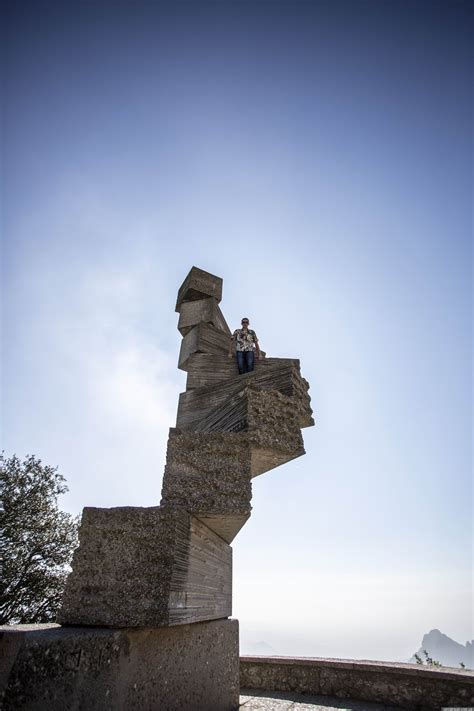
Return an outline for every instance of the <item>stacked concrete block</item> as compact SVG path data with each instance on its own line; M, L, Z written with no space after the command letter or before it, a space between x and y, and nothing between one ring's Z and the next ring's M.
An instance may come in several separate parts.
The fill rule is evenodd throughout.
M197 352L189 356L186 369L187 374L186 387L187 392L194 389L209 386L214 386L224 382L235 381L236 373L235 361L228 359L227 354L210 354ZM294 365L299 372L300 364L298 359L277 358L263 357L255 361L255 373L261 374L265 370L272 368L277 365L284 366L289 366Z
M178 329L184 337L193 327L198 325L202 322L207 324L211 324L230 336L230 330L216 300L213 296L195 301L184 301L180 306Z
M219 304L222 298L223 279L203 270L193 266L186 277L178 291L176 306L175 310L179 313L181 309L182 304L194 301L200 301L209 297L213 297Z
M81 544L75 556L73 570L68 579L58 622L65 624L111 626L118 627L155 627L189 623L228 617L231 613L232 549L220 537L186 511L164 507L141 508L133 507L120 507L112 509L84 508L80 534Z
M161 505L171 508L183 509L195 515L226 542L230 543L249 517L251 510L251 451L249 447L246 433L227 434L222 432L204 433L185 432L178 429L171 429L168 443L167 460L163 482Z
M179 398L176 428L170 429L161 505L186 509L227 542L231 542L251 514L251 479L305 453L300 429L314 424L306 380L301 376L299 359L261 357L256 360L254 372L238 375L235 358L228 359L230 331L217 306L222 296L222 280L193 267L179 291L176 309L180 314L178 328L183 336L178 366L187 372L186 390Z
M252 478L304 454L301 429L314 424L306 380L302 378L298 359L264 358L257 360L254 371L239 376L235 359L227 358L231 333L221 309L222 279L193 266L179 290L176 304L179 331L183 337L177 366L187 372L186 392L180 395L176 426L170 429L160 507L85 508L80 529L80 545L76 551L58 619L63 628L42 636L39 644L29 643L29 635L6 640L12 647L6 681L7 696L20 676L26 678L29 664L44 671L58 687L47 699L51 711L62 708L66 685L73 689L71 707L80 708L87 684L98 691L86 708L237 709L238 705L238 633L236 621L228 620L232 610L232 551L230 544L251 514ZM65 652L73 647L79 661L71 673L67 662L48 671L48 639ZM117 653L117 666L97 665L87 656L112 643ZM194 660L219 641L219 664L209 652L209 665L196 664ZM136 667L124 661L134 639ZM38 708L39 693L21 708ZM122 682L119 678L124 663L128 668ZM75 635L73 625L89 632ZM180 678L179 690L173 683L173 678ZM199 669L200 679L195 679L193 669ZM150 667L158 659L159 669ZM115 638L109 631L117 627ZM144 681L144 665L149 681Z
M219 383L192 388L180 394L177 418L177 427L187 430L193 431L200 428L203 421L217 408L222 407L235 395L243 391L246 386L251 385L266 391L277 391L292 398L293 408L298 414L300 428L314 425L308 392L308 383L300 374L299 366L292 364L287 365L274 362L272 366L256 368L250 372L236 376L236 363L227 358L234 366L234 377ZM271 359L277 361L280 359Z
M193 387L180 394L176 427L170 429L160 508L85 509L80 532L80 544L73 561L73 571L68 580L59 619L63 624L109 626L170 626L226 617L231 614L231 552L229 545L251 514L251 478L305 454L301 429L313 424L307 381L301 375L298 359L259 359L254 371L239 376L235 359L228 359L230 330L219 307L222 296L222 279L193 266L179 290L176 307L179 314L178 327L183 336L179 362L180 368L193 370ZM199 386L198 368L209 373L207 361L216 366L219 380Z
M228 349L230 335L212 324L203 321L192 327L183 338L179 355L178 366L181 370L186 370L191 355L198 353L218 353L225 354Z

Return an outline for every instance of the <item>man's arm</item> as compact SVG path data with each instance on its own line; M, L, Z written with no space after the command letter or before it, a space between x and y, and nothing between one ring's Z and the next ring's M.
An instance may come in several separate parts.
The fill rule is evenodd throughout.
M259 343L256 333L254 337L256 348L256 357L260 359L261 355Z

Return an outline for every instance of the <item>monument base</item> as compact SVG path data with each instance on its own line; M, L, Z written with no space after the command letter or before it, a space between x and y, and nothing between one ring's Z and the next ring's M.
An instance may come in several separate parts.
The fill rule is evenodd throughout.
M99 627L63 627L55 624L0 626L0 705L3 711L63 711L67 709L94 711L128 711L134 708L141 711L232 710L239 708L239 649L237 620L223 619L165 628L137 628L115 629Z

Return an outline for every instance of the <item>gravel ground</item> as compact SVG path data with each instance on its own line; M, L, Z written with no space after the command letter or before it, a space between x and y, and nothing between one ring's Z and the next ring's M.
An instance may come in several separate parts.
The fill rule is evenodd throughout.
M240 708L244 710L256 709L265 710L285 711L289 709L293 711L332 711L336 710L341 711L403 711L402 707L389 706L371 702L355 701L333 697L309 695L287 692L273 692L248 689L243 689L240 695Z

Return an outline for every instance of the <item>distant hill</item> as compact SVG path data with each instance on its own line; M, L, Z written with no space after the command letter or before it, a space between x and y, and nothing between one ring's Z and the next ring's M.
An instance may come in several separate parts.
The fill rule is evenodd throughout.
M438 661L444 666L460 668L460 662L462 662L470 669L474 669L474 640L468 641L463 645L455 641L437 629L433 629L428 633L424 635L420 648L417 653L423 659L425 658L423 652L425 648L431 658ZM412 663L417 663L414 656L407 660Z

